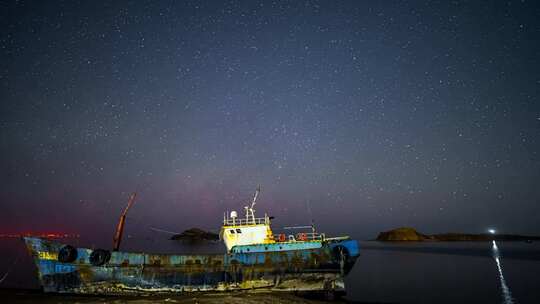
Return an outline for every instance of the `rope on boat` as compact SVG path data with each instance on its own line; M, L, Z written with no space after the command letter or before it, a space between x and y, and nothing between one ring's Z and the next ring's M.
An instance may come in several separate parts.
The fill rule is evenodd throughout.
M177 232L170 231L162 229L161 229L154 227L149 227L150 229L151 230L164 233L171 234L175 235L176 234L180 234Z

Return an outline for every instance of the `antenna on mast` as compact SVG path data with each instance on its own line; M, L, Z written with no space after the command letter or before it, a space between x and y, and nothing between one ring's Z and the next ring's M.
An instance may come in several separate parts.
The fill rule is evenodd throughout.
M255 211L254 207L256 204L257 199L260 192L260 185L258 185L250 206L248 207L249 206L244 207L246 210L246 219L249 224L250 220L254 223L255 223L255 218L254 211Z
M260 187L260 186L259 184L254 195L250 209L253 210L254 205L255 207L256 201L261 190Z

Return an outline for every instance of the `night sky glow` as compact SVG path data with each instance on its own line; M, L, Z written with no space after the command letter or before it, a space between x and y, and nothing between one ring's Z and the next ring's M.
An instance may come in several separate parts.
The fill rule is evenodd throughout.
M491 227L502 233L538 233L540 229L540 102L540 7L537 1L449 1L431 2L349 1L234 2L152 1L98 4L93 1L10 1L0 4L0 185L0 232L46 231L112 236L116 222L131 192L137 191L138 198L128 218L126 229L131 234L146 234L151 226L178 231L195 226L218 229L225 209L241 211L259 183L263 187L257 210L276 216L276 225L308 224L311 214L322 230L372 239L378 231L409 225L427 233L452 231L484 232Z

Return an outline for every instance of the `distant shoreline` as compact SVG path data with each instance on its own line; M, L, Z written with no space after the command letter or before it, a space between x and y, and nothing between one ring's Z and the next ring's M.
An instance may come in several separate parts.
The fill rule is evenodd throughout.
M465 241L520 241L527 242L540 241L540 236L531 236L507 234L479 234L457 233L446 233L429 235L421 233L410 227L403 227L381 232L380 232L375 241L419 241L423 242L425 241L442 242Z

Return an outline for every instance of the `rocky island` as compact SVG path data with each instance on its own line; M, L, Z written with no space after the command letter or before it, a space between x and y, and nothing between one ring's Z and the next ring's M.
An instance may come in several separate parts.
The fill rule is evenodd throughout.
M506 234L476 234L454 233L433 234L431 235L423 234L410 227L403 227L379 233L376 239L378 241L490 241L494 240L499 241L526 241L524 242L540 241L540 236L529 236Z
M176 234L171 237L171 240L176 240L193 242L202 241L215 241L219 240L219 235L215 233L202 230L203 229L195 228L191 228L179 234Z

